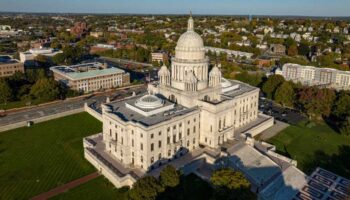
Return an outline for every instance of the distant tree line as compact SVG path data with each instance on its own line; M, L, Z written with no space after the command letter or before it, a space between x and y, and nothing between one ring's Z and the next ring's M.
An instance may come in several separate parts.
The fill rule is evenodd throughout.
M44 69L28 69L25 73L17 72L12 76L5 78L0 78L0 108L6 107L6 103L20 101L28 105L37 104L51 101L64 98L78 95L79 93L71 90L64 85L56 81L51 77L47 76Z
M97 55L102 56L114 58L126 59L133 60L139 62L143 62L150 63L151 61L151 52L148 50L144 48L140 47L136 47L132 49L125 49L109 50L102 52L97 53Z

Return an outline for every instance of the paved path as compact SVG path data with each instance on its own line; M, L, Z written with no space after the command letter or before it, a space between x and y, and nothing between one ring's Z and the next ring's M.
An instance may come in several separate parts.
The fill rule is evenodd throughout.
M95 172L93 173L88 175L70 182L61 186L55 188L49 191L38 195L30 199L33 200L45 200L57 195L64 192L68 191L68 190L76 187L100 176L101 175L97 172Z
M271 127L267 129L258 135L258 138L265 141L273 137L289 126L289 124L276 120L275 119L275 124Z

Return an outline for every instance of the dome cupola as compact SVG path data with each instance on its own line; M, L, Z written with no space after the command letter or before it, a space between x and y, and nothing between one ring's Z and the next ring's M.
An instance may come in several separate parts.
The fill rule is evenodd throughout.
M170 85L170 81L171 77L170 76L170 72L166 66L166 65L163 64L163 65L159 71L158 72L159 81L161 85Z
M216 64L210 72L209 75L209 85L210 87L214 87L220 85L221 83L221 77L222 75L220 69L221 68L221 64L220 63L218 67Z
M192 59L197 60L206 58L205 57L205 53L204 44L203 40L199 34L194 31L194 21L192 17L193 16L191 16L188 21L187 31L181 35L177 43L175 55L176 58L181 59Z
M135 102L135 105L140 108L145 109L153 109L158 108L163 106L164 102L163 100L154 95L149 94L144 96L143 96Z

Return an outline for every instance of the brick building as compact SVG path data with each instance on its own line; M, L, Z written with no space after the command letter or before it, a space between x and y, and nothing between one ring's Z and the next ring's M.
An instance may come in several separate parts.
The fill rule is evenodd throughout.
M12 76L16 71L24 73L24 67L23 63L19 62L19 60L13 59L11 57L7 56L0 56L0 77L5 77Z

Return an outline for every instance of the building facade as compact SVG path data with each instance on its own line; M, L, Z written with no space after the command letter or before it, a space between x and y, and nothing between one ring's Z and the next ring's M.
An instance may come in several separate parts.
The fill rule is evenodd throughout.
M35 48L29 49L29 50L24 52L20 52L19 57L20 55L20 60L21 62L26 64L26 63L34 61L36 56L41 55L51 58L52 57L59 53L63 53L62 51L53 49L51 48L47 48L39 47L41 48Z
M107 89L125 86L130 84L130 75L123 70L113 67L108 67L107 64L97 63L87 63L83 64L68 66L59 66L51 67L50 69L53 73L55 80L62 82L72 89L74 90L81 91L86 93L96 91L103 89Z
M151 54L151 58L152 62L156 62L160 63L160 62L164 63L167 59L168 61L168 55L166 53L162 52L154 52L152 53Z
M292 81L296 83L299 82L304 85L314 86L320 86L342 90L346 90L350 89L350 72L335 69L327 68L321 68L310 66L304 66L296 64L287 63L281 69L277 69L275 73L283 76L287 80Z
M24 67L23 63L22 63L15 59L13 59L8 56L0 56L0 78L2 77L6 77L11 76L16 72L20 72L24 73Z

